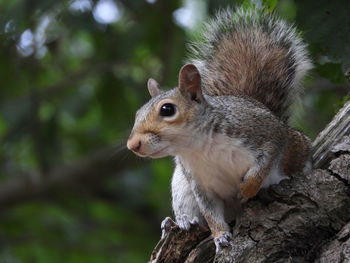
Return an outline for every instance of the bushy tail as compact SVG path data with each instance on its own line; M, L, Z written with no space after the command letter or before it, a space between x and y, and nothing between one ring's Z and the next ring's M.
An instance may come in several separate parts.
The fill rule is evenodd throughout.
M301 90L300 81L312 66L306 48L295 28L287 24L273 15L259 9L246 10L239 8L234 12L227 10L218 12L215 18L208 22L200 35L198 40L190 44L190 62L197 66L202 76L203 90L209 95L242 95L251 97L261 102L285 122L288 118L288 108L295 100Z

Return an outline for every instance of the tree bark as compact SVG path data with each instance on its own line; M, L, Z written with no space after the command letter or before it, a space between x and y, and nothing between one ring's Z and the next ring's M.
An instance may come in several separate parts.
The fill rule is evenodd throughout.
M242 212L233 228L233 240L230 247L217 254L210 232L197 226L192 226L189 231L181 230L170 218L166 218L162 224L163 235L151 255L150 263L171 262L199 263L220 262L245 262L249 263L266 262L299 262L317 262L321 263L336 262L350 262L350 108L350 101L339 112L332 121L320 134L313 144L313 154L314 168L318 168L306 174L296 174L289 180L284 180L280 184L271 186L267 191L261 191L258 196L244 204Z

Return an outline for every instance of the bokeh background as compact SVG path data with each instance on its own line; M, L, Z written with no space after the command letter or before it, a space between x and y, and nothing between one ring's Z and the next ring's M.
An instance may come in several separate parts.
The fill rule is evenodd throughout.
M167 89L177 84L177 74L186 57L186 43L195 37L203 21L218 9L238 5L248 6L255 4L272 10L298 27L308 43L315 67L305 82L305 97L295 106L292 124L314 138L348 98L349 85L344 75L350 65L350 0L310 0L306 1L280 0L230 1L208 0L96 0L0 0L0 263L76 262L118 262L127 263L146 262L160 235L160 221L171 214L170 185L172 167L171 158L151 161L137 158L125 150L125 141L132 126L135 110L148 100L146 82L149 77L155 78Z

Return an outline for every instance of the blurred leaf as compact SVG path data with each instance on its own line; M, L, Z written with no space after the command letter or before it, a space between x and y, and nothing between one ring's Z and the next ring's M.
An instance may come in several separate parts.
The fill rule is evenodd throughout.
M309 43L319 46L318 56L329 56L344 64L349 63L350 59L350 47L344 43L350 43L350 18L349 14L350 6L350 1L346 0L341 0L332 2L325 0L312 0L308 1L297 1L298 7L297 21L301 29L305 31L305 36Z
M270 12L274 10L278 2L278 0L263 0L262 2L264 7L266 7Z
M319 74L321 76L330 80L335 83L344 83L346 80L340 64L330 63L326 63L324 64L317 64L317 71Z
M2 115L0 113L0 138L3 136L7 128L6 122L5 121Z
M285 1L280 1L276 7L276 12L283 18L291 22L293 22L295 19L297 11L297 7L294 1L292 0L283 0Z

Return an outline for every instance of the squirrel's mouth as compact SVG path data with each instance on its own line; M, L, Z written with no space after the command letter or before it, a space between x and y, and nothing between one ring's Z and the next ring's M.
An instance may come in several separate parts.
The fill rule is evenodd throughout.
M152 153L148 154L142 151L133 151L134 153L140 157L146 157L157 158L161 158L166 156L169 154L164 154L163 155L164 151L169 147L167 146L159 150Z
M162 153L169 147L165 147L163 148L158 151L152 153L148 155L149 157L154 158L159 158L164 157L167 155L162 155Z

